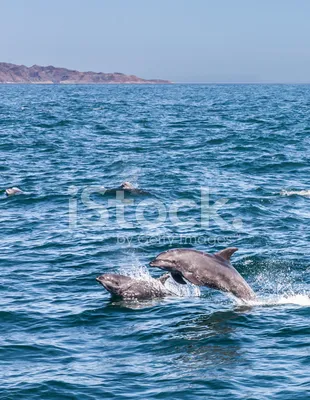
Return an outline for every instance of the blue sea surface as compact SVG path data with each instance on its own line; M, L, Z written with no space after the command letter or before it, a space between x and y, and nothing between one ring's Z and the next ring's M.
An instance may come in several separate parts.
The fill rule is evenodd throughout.
M58 399L149 399L207 399L304 400L310 397L310 85L180 85L0 85L0 399ZM246 305L223 293L207 288L180 287L174 285L175 295L149 301L129 302L113 299L95 279L98 275L109 272L120 272L142 279L159 276L162 272L147 265L160 252L176 247L194 248L212 253L230 246L239 247L231 262L257 292L257 300ZM125 195L125 199L116 199L115 194L103 188L117 188L124 181L129 181L144 192ZM21 188L24 194L6 197L3 190L12 186Z

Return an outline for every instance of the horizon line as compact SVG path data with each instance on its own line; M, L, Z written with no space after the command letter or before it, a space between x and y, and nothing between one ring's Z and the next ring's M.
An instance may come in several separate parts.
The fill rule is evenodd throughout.
M280 82L282 81L276 82L263 82L265 81L259 82L250 82L252 81L246 82L237 82L239 81L233 82L229 82L225 81L221 82L221 81L212 82L208 81L204 82L184 82L172 81L173 84L210 84L210 85L214 84L216 85L225 84L229 85L230 84L240 85L245 84L251 85L258 84L264 84L269 85L267 84L280 85L293 85L291 84L298 85L309 85L310 81L308 82L293 82L295 81L287 82Z

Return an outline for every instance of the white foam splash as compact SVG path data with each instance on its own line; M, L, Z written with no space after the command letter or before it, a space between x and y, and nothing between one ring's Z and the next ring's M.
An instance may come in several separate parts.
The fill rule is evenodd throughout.
M268 306L285 305L310 306L310 298L308 294L291 294L287 295L283 295L263 297L258 297L254 300L245 301L238 299L234 299L238 305L243 306L251 306L249 307L258 306Z
M137 264L133 264L129 267L119 269L119 273L133 278L139 280L145 280L149 281L149 280L153 279L149 272L149 271L146 266L136 263Z
M291 304L303 306L310 306L310 299L309 295L303 294L295 294L297 295L286 296L288 297L283 296L278 299L278 303L276 304Z
M259 306L295 305L296 306L310 306L310 296L309 287L303 275L308 274L307 270L303 267L303 271L298 270L298 277L295 276L294 271L294 261L284 260L271 259L259 263L259 272L253 276L251 284L257 296L254 300L245 302L234 298L238 305Z
M175 282L173 278L169 277L164 284L165 288L173 295L180 297L196 297L200 296L200 291L199 287L189 283L186 285L182 285ZM151 276L147 267L143 265L137 264L133 264L130 268L122 269L118 272L122 274L129 276L138 280L146 281L150 283L155 286L161 286L162 284L161 282Z
M192 284L188 282L186 285L182 285L175 282L173 278L169 277L165 283L165 287L171 292L175 295L181 297L199 297L201 293L199 287Z
M294 190L282 190L280 193L281 196L288 196L297 195L301 196L310 197L310 190L298 190L300 191Z

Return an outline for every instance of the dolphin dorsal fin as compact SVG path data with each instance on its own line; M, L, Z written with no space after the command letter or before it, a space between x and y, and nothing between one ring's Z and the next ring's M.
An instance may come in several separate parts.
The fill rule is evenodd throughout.
M230 259L233 253L234 253L239 249L235 247L231 247L222 250L216 253L215 252L215 256L221 257L222 258L227 261L230 261Z

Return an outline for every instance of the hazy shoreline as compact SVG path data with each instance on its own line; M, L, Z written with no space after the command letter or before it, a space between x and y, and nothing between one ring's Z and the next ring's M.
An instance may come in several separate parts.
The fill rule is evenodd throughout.
M34 65L30 67L8 63L0 62L0 84L97 84L171 84L171 81L159 79L146 79L138 77L134 75L127 75L123 73L116 72L112 73L96 72L89 71L85 72L59 67Z

